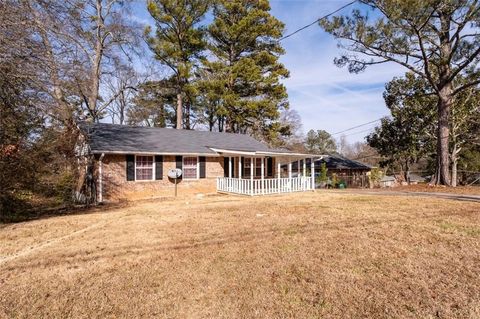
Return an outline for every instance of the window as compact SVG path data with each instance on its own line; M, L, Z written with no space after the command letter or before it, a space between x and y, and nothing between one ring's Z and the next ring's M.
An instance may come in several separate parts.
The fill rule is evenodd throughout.
M183 178L188 179L197 179L198 177L198 158L196 157L183 157Z
M153 172L153 156L136 156L135 171L135 180L153 180L154 173Z

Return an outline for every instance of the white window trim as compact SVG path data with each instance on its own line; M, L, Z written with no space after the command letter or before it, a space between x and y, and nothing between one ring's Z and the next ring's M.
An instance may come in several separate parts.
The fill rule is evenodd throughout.
M185 166L184 159L187 157L196 157L197 161L196 174L196 178L187 178L183 177L182 179L187 180L197 180L199 179L200 171L200 167L199 156L182 156L182 171Z
M149 182L156 181L155 177L156 175L156 170L155 172L156 166L155 159L155 155L145 154L135 154L134 167L134 181L137 182ZM152 179L150 180L137 180L137 156L148 156L152 157Z

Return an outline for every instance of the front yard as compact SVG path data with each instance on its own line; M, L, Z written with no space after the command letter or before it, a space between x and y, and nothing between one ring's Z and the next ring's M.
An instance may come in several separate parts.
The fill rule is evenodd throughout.
M432 198L364 195L318 192L254 198L225 196L144 202L109 211L49 218L0 227L0 317L97 318L111 317L220 318L314 318L318 317L359 318L480 318L480 204Z

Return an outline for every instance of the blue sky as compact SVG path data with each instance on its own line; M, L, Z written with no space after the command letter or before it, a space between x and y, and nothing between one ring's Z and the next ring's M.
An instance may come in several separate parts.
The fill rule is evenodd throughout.
M350 74L347 69L335 67L332 60L343 52L337 46L337 41L330 35L324 32L319 26L315 25L283 41L286 54L280 59L290 71L290 77L284 81L288 91L291 108L298 111L302 119L304 132L313 129L324 129L331 133L338 132L379 118L389 114L384 104L382 96L386 82L390 81L394 76L400 76L406 72L402 67L394 64L383 64L371 67L361 74ZM270 0L273 15L286 24L285 35L346 4L350 0ZM368 129L374 127L376 123L344 133L350 142L362 141ZM133 14L140 22L145 23L150 19L143 3L138 2L134 7ZM350 8L345 9L342 13L347 13Z

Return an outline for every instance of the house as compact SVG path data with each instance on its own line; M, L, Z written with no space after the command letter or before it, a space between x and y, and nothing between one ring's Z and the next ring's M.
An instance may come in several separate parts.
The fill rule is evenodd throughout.
M307 176L306 159L318 158L314 155L291 152L281 149L274 149L248 135L163 128L142 127L97 123L93 124L83 123L79 125L81 133L78 149L85 157L94 155L94 179L97 185L97 201L160 197L173 195L177 186L179 194L191 194L221 192L248 195L259 195L312 190L314 183L312 177ZM168 172L173 169L182 169L182 175L176 181L168 176ZM293 177L292 160L300 163L296 177ZM288 172L282 172L280 168L282 163L290 163Z
M331 177L335 173L339 182L343 182L347 187L357 187L361 188L365 187L369 187L368 174L371 170L371 166L354 160L352 160L337 154L331 154L315 161L315 168L319 171L322 164L325 163L326 167L328 171L328 176Z

